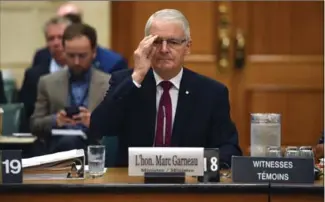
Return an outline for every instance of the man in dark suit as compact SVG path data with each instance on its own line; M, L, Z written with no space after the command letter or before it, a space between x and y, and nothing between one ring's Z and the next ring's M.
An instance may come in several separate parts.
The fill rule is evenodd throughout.
M66 63L63 51L62 38L65 28L72 23L68 19L60 17L55 17L46 22L44 31L46 39L47 46L51 57L30 68L26 69L21 89L19 93L19 101L24 103L26 119L26 123L23 124L22 129L25 132L29 132L29 118L33 113L37 95L37 88L38 82L41 76L58 71L65 67Z
M96 54L97 34L94 28L86 24L72 24L66 28L62 37L67 67L54 73L41 77L39 81L37 95L37 101L35 105L35 109L31 118L31 131L46 143L50 153L82 148L85 149L87 145L97 141L89 139L86 140L78 136L52 136L51 129L74 129L81 130L86 134L89 126L91 112L101 101L109 86L107 85L110 77L110 75L96 69L92 67L92 61Z
M3 79L2 72L0 69L0 104L4 104L8 102L7 101L4 89L4 84Z
M96 49L97 54L93 61L93 66L101 70L106 73L111 73L118 70L125 69L128 67L126 60L119 54L111 50L105 48L98 45ZM63 4L58 8L57 12L57 16L63 17L67 18L74 23L82 23L82 13L81 9L74 4L69 2ZM51 55L47 46L36 51L33 59L32 68L40 64L49 62L51 59Z
M146 36L140 43L134 54L134 70L120 71L112 74L109 88L104 99L92 113L90 127L90 135L97 136L108 136L119 135L119 146L117 166L128 166L128 147L193 147L220 148L220 162L230 165L232 155L243 155L238 145L238 137L236 128L231 119L227 87L222 84L183 67L184 57L190 53L191 41L189 23L180 11L170 9L166 9L157 12L150 17L145 28Z
M94 67L99 68L97 69L101 70L106 73L111 73L118 70L127 69L128 65L126 61L122 56L115 52L111 50L109 50L99 46L96 47L97 54L93 62ZM33 62L32 67L38 66L40 64L44 63L48 63L51 59L51 55L48 47L37 50L33 59Z

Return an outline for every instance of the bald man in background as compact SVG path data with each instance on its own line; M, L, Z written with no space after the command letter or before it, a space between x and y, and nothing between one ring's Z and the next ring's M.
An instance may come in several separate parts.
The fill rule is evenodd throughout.
M68 3L70 2L66 3L65 3L60 6L57 10L56 15L59 16L64 16L68 14L74 14L82 16L82 11L79 7L72 3Z
M94 67L96 67L106 73L111 73L115 71L123 69L127 69L128 67L127 61L119 54L111 50L107 49L103 47L97 46L96 50L97 54L93 62ZM76 5L72 3L63 3L57 10L56 15L61 17L65 17L74 23L82 23L82 10ZM48 47L44 47L44 48L37 50L33 58L32 67L34 67L40 64L49 63L51 60L51 55L49 51Z

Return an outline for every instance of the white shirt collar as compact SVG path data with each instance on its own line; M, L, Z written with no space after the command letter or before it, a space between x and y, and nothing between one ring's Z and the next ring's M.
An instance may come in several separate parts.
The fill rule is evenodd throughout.
M52 58L50 64L50 72L52 73L57 71L61 71L59 70L63 69L67 68L67 65L62 66L60 65Z
M174 77L169 80L174 86L177 90L178 89L180 88L180 84L183 73L183 68L181 68L180 72ZM156 86L157 86L163 81L165 81L153 70L154 77L156 82Z

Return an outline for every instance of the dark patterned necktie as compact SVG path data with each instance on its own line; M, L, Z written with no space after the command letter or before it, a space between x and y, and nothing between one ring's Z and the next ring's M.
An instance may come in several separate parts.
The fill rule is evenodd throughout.
M156 129L155 144L156 147L167 147L171 145L172 125L172 104L170 95L169 91L173 85L170 81L164 81L160 83L160 85L163 89L163 91L162 95L160 99L158 110L157 119Z

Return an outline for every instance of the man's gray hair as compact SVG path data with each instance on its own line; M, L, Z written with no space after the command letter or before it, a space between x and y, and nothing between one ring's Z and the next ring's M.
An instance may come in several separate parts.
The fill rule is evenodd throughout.
M64 24L68 26L72 24L72 22L68 19L64 17L54 17L50 19L45 23L45 24L43 28L43 30L46 37L47 31L48 26L53 25Z
M177 22L181 23L182 26L186 36L187 41L188 40L191 38L190 35L190 28L189 23L186 17L179 11L175 9L164 9L156 12L150 16L145 26L145 36L148 36L150 33L151 26L153 21L156 20L170 21Z

